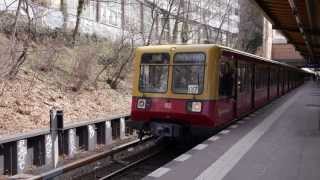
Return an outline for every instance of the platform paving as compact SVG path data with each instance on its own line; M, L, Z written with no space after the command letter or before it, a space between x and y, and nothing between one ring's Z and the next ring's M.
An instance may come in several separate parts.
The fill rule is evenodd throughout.
M319 128L320 114L320 85L312 82L309 82L304 85L294 90L271 103L258 111L234 124L227 129L213 136L179 157L148 175L143 179L180 180L196 179L199 180L306 180L320 180L320 132Z

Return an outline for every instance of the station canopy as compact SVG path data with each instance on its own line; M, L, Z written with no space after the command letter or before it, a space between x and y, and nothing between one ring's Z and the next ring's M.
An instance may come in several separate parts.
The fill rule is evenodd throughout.
M298 51L304 56L306 60L306 64L311 67L320 67L320 0L250 0L255 4L261 9L265 16L273 25L273 29L280 31L287 39L289 43L294 45L297 51Z

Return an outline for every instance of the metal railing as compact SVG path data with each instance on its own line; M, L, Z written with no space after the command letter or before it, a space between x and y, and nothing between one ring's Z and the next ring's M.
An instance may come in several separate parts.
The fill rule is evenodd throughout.
M54 160L58 161L66 157L73 157L80 151L93 151L99 146L109 145L118 139L124 139L128 133L132 133L132 130L126 128L125 123L130 117L128 114L123 116L116 116L108 118L69 124L59 131L56 141L52 136L52 131L48 128L46 129L36 130L29 133L23 133L5 137L0 139L0 175L6 175L10 176L27 172L30 168L39 167L56 167ZM52 148L56 145L53 143L57 144L57 148Z

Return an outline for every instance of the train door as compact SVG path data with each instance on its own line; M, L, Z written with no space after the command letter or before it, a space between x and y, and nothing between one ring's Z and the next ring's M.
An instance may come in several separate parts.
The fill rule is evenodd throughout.
M256 66L257 65L253 64L251 66L252 75L251 84L251 109L255 109L255 78Z
M278 85L277 87L278 82L277 84L278 74L278 69L272 66L270 68L270 78L269 82L270 86L270 99L273 99L277 96L278 92L277 94L278 89L277 91Z
M217 102L217 116L219 120L218 120L220 124L223 123L227 122L231 120L235 117L235 102L236 104L235 97L235 64L236 66L234 59L230 56L223 55L220 59L219 72L219 98Z
M255 108L261 107L261 106L267 102L268 94L268 68L264 65L260 64L256 64L255 67L255 103Z
M280 68L277 68L277 72L276 79L277 77L276 81L277 85L276 83L277 87L277 97L281 96L280 95L280 88L281 76L280 71L281 73Z
M284 68L281 68L281 94L284 95L285 93L285 87L286 77Z
M266 67L266 71L267 79L266 77L267 81L266 85L267 91L267 100L269 101L270 100L271 88L271 81L270 83L271 77L271 67L269 66L270 67Z
M287 92L291 91L290 90L290 71L287 71L287 77L288 81L287 86Z
M237 67L237 90L236 97L237 102L236 103L237 107L236 108L237 116L239 116L243 115L247 113L251 110L252 104L252 98L251 100L252 92L252 66L249 62L238 60Z

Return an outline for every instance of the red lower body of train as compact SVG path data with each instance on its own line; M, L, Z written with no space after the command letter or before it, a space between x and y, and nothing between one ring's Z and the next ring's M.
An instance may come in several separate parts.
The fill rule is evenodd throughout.
M291 87L289 83L279 84L274 86L261 88L262 89L255 89L253 93L252 90L245 92L238 92L236 98L228 98L217 100L201 100L201 112L190 112L187 107L188 102L192 101L192 99L183 100L183 99L157 98L146 98L147 104L144 109L137 108L138 101L142 97L132 97L132 108L130 125L137 129L146 129L151 130L152 134L159 136L166 136L173 137L180 136L183 128L186 128L195 134L200 131L211 130L215 128L229 124L234 120L247 114L266 104L276 98L288 92L289 90L295 88L302 83L295 82Z

